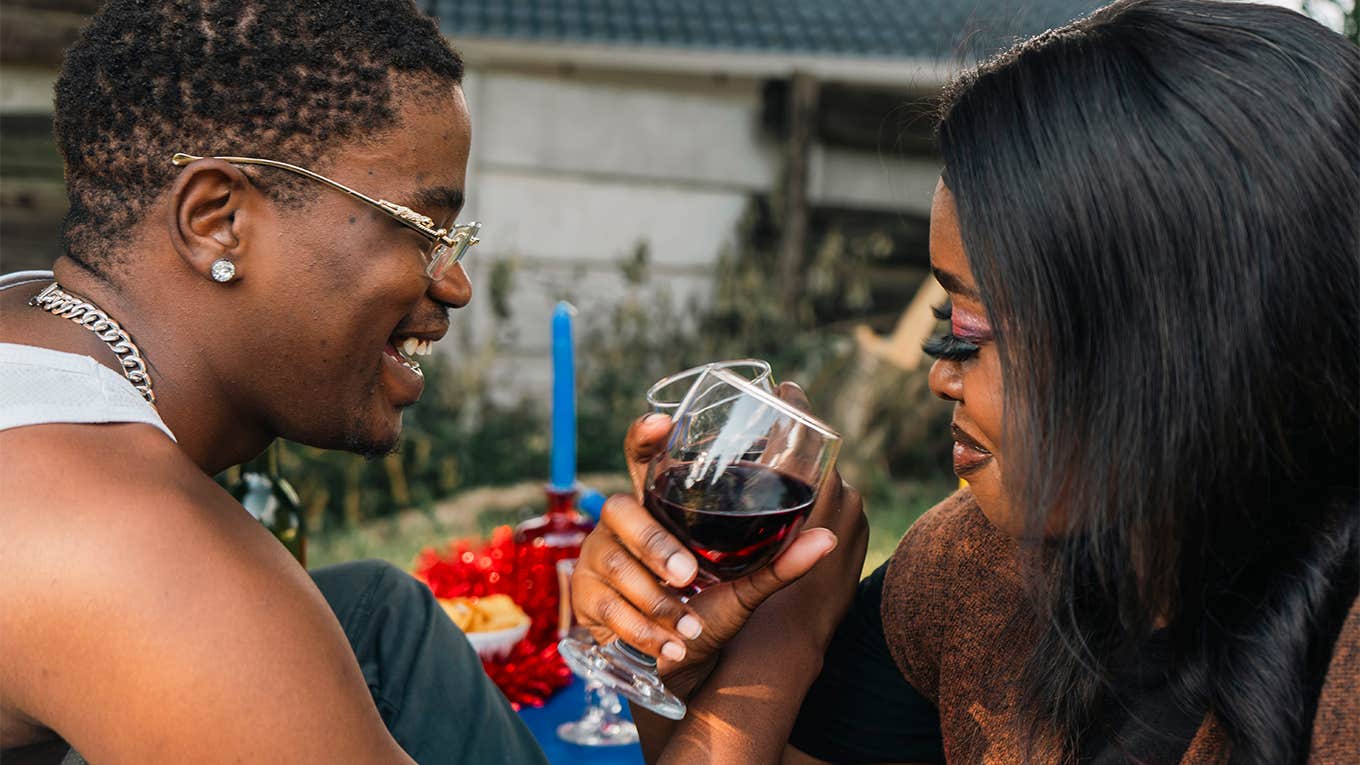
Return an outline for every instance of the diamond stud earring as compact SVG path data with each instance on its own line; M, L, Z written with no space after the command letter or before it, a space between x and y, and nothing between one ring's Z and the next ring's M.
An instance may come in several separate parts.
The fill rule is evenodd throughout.
M230 281L234 278L236 271L234 263L224 258L214 261L211 267L211 276L214 281L221 283L225 283Z

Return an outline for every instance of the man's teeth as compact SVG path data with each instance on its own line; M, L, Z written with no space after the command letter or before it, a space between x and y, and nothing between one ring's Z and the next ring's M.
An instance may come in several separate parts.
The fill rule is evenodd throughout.
M423 340L413 337L407 337L397 346L402 353L408 357L419 355L429 355L432 351L432 341L428 340Z

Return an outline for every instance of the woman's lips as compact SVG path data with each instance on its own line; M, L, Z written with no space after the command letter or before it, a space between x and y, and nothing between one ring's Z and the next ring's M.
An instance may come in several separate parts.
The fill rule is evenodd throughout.
M991 460L993 456L990 452L979 444L977 440L970 435L956 424L951 422L951 430L954 440L954 444L952 452L954 472L961 477L978 470Z

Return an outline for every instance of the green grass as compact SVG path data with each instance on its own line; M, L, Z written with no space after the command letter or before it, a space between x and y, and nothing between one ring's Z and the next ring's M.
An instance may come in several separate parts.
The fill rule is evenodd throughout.
M865 510L870 529L870 534L863 572L865 576L891 557L904 533L921 515L946 497L956 489L956 483L949 481L925 481L921 482L894 482L880 485L866 491Z

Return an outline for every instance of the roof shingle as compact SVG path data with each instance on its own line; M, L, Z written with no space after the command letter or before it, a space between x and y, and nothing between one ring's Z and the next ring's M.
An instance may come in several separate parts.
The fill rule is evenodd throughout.
M417 0L419 4L439 20L444 31L456 41L460 37L502 38L586 44L886 59L956 59L963 53L976 55L998 49L1012 41L1063 24L1104 4L1101 0Z

